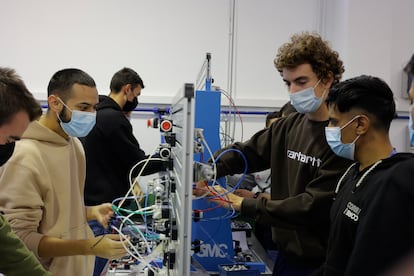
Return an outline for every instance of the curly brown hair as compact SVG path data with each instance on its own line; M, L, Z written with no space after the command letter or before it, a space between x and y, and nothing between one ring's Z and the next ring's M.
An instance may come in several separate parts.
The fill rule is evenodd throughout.
M319 34L306 32L295 34L291 37L291 41L282 45L279 49L276 57L274 60L274 65L281 74L284 68L294 68L302 64L309 63L319 79L324 79L328 77L331 72L333 75L333 84L338 83L340 80L344 71L343 63L339 58L339 54L331 49L328 42L323 40Z

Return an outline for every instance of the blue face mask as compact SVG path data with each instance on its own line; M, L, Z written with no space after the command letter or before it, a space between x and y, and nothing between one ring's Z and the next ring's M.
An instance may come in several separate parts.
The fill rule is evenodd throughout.
M413 119L410 111L409 118L409 122L408 126L409 132L409 136L410 146L413 147L414 147L414 134L413 123Z
M59 99L66 108L72 112L71 120L66 123L62 121L58 114L57 114L60 124L62 128L69 136L76 137L85 137L92 129L95 125L96 121L96 112L88 112L70 109L61 99Z
M348 122L342 127L325 127L325 133L327 142L330 147L335 154L339 156L347 159L354 160L355 144L356 140L361 136L357 136L353 142L351 143L346 144L342 143L341 136L341 130L345 128L347 126L353 121L361 115L357 115Z
M322 100L326 90L324 91L323 95L319 98L315 96L314 90L318 85L320 83L320 79L314 87L310 87L300 91L294 93L290 93L289 95L291 104L292 104L299 113L310 113L315 111L319 108L322 103Z

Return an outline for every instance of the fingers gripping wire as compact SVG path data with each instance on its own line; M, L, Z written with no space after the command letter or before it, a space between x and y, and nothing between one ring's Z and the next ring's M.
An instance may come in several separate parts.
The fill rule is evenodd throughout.
M153 235L147 235L142 232L136 221L131 220L131 216L137 213L132 211L129 215L123 217L117 216L120 221L119 227L111 224L111 228L116 231L119 235L124 248L132 258L138 261L142 266L147 267L155 273L158 268L155 264L151 261L156 258L155 254L152 254L153 250L152 245L153 247L154 243L150 243L147 239L159 239L159 236ZM142 241L145 246L146 250L140 253L138 250L137 244L134 244L133 239ZM150 212L153 211L154 206L150 206L142 209L142 211ZM129 233L133 238L129 238L125 233ZM146 227L143 224L142 227ZM146 252L146 255L143 254Z
M220 185L216 180L216 175L217 169L216 162L225 154L232 151L239 153L242 158L244 162L244 170L241 177L236 184L230 189L221 193L215 189L215 197L222 197L229 193L234 192L240 185L243 181L247 173L248 167L248 163L246 158L241 150L235 149L227 149L222 152L214 159L214 156L212 156L213 164L201 164L200 169L200 173L204 178L206 180L210 182L212 186L217 184ZM212 194L213 194L210 188L209 189L205 189L205 193L198 197L193 199L200 199Z

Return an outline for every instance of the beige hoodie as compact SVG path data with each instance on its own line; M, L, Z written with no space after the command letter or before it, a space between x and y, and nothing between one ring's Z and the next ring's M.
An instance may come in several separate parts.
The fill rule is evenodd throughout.
M39 242L44 235L75 240L92 238L93 234L87 223L83 196L85 176L85 157L80 141L76 138L65 139L37 122L32 122L24 134L22 140L16 143L16 147L12 158L0 170L0 208L5 214L13 229L17 234L41 261L43 265L55 275L62 276L88 276L93 274L94 256L74 256L50 258L39 258L38 253Z

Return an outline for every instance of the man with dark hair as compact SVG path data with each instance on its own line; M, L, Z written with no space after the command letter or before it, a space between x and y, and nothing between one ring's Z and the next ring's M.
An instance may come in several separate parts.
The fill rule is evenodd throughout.
M370 76L359 76L335 85L330 91L326 100L329 108L329 124L326 130L326 139L333 151L339 156L357 161L347 169L338 182L335 191L335 199L331 211L331 227L326 261L317 275L382 275L411 253L413 253L414 243L412 236L414 232L414 190L412 182L414 178L414 155L409 153L397 153L390 142L389 131L391 122L395 117L395 105L393 93L387 84L381 79Z
M275 111L267 114L266 117L265 126L266 128L270 127L270 125L278 119L282 117L285 117L290 114L296 112L296 110L290 102L291 101L289 101L282 106L279 111Z
M94 238L92 232L88 226L87 220L97 219L102 225L106 225L113 213L109 203L85 208L83 197L85 176L85 158L82 146L78 138L86 135L95 126L95 107L98 102L98 95L94 80L86 73L78 69L64 69L55 73L51 79L48 88L48 110L39 120L31 123L21 138L10 161L0 169L0 205L13 229L26 245L40 260L43 265L55 275L69 276L78 275L91 275L93 271L93 255L111 258L118 258L125 255L124 243L119 241L119 235L107 235L103 238Z
M0 67L0 166L4 165L12 155L15 147L15 142L19 140L28 126L30 122L41 116L42 112L40 105L33 97L22 80L13 69ZM51 275L42 266L39 261L31 251L29 251L25 245L11 229L11 226L0 212L0 241L1 239L0 253L1 257L0 262L0 274L3 273L7 275L31 275L36 276Z
M136 107L138 103L138 97L145 86L139 75L133 70L129 68L124 68L114 74L110 84L110 91L109 96L100 96L100 101L97 107L97 121L95 127L85 138L81 139L85 150L87 167L85 193L85 201L86 205L92 205L101 204L105 202L111 202L115 199L125 197L130 188L129 172L138 162L149 158L141 148L133 133L133 128L125 113L133 111ZM151 160L146 167L145 171L142 175L153 173L161 169L161 165L159 161L155 162ZM94 275L100 275L107 261L106 259L96 258ZM96 221L90 221L89 223L95 235L101 235L105 233L105 229ZM141 166L137 166L132 175L134 178L139 173ZM139 193L138 185L135 185L137 193Z
M273 275L308 275L322 264L325 258L327 239L329 228L329 210L331 206L333 191L336 183L350 162L335 155L326 142L325 131L329 118L327 106L323 102L330 87L339 81L344 71L342 62L338 56L318 34L302 33L292 36L290 41L280 47L274 63L287 86L291 103L298 112L292 114L273 123L270 128L258 132L246 143L236 143L226 148L240 150L247 160L249 173L271 168L271 200L265 197L257 198L243 198L230 193L226 194L235 210L240 210L242 215L254 218L258 223L271 225L273 240L278 246L279 253L275 263ZM245 161L237 151L229 151L216 161L217 177L242 172ZM224 201L218 200L218 204L229 207ZM203 195L206 191L198 191Z

